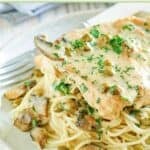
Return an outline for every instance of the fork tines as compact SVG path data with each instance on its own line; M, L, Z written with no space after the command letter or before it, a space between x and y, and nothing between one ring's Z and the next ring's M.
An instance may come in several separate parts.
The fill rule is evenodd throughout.
M22 54L22 55L16 57L4 64L0 65L0 88L12 85L20 82L21 81L25 80L31 76L32 74L32 70L34 66L33 59L33 58L35 55L35 50L33 50Z

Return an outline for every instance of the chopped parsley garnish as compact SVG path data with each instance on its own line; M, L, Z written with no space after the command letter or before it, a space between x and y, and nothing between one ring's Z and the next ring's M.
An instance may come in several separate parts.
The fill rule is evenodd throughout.
M58 44L54 46L56 49L60 49L60 44L59 46Z
M93 79L92 84L96 84L97 82L98 81L94 80Z
M144 26L148 26L148 22L144 22Z
M97 118L96 121L97 125L99 125L100 127L101 123L101 118Z
M109 92L112 94L114 94L117 89L117 86L115 85L113 85L109 87Z
M124 73L128 73L130 71L135 69L135 68L131 66L127 66L123 71Z
M143 56L141 54L137 54L136 57L136 58L141 60L145 60Z
M114 66L116 72L120 72L121 71L121 67L117 65Z
M80 86L81 93L82 92L84 93L87 92L88 89L84 83L83 82Z
M131 24L127 24L123 26L122 29L132 31L135 27Z
M101 50L105 50L103 51L108 52L110 48L106 46L101 48L103 49Z
M95 111L94 108L93 108L90 106L88 106L87 109L87 111L89 115L93 115L94 111Z
M67 41L68 40L64 37L63 36L62 40L65 44Z
M98 128L97 131L99 141L100 140L103 132L102 129L103 128Z
M96 26L94 27L90 30L90 33L93 37L98 38L100 34L100 33Z
M58 53L54 53L52 54L55 58L59 58L59 57Z
M65 103L64 102L60 102L57 106L57 111L65 111L66 110L65 107Z
M31 85L31 81L29 80L28 80L24 82L24 85L28 87Z
M64 60L62 63L62 66L66 65L68 63Z
M35 113L36 111L36 110L34 106L33 105L32 109Z
M91 71L90 69L90 74L94 74L94 73L97 69L97 67L96 66L92 66Z
M98 64L97 62L98 66L98 69L101 74L104 70L104 60L103 56L100 56L98 59Z
M101 100L99 96L96 101L96 103L100 103L100 99Z
M32 122L32 126L33 128L37 127L38 123L37 120L33 119Z
M84 75L80 77L84 78L83 79L87 80L88 76Z
M121 99L124 101L128 101L128 98L127 98L123 96L121 96Z
M135 123L136 126L139 127L140 127L140 124L139 123Z
M24 86L28 88L32 88L36 83L36 81L34 80L27 80L24 82Z
M79 74L80 72L80 70L76 69L75 68L75 73Z
M132 89L133 88L132 84L131 86L127 80L126 82L128 89Z
M150 29L145 29L146 32L150 32Z
M121 79L125 80L125 76L121 73L120 74L120 78L123 78Z
M85 43L81 40L77 39L79 40L75 40L71 42L72 47L75 49L77 49L83 47Z
M135 116L140 113L140 110L138 109L135 109L131 110L129 114L133 116Z
M130 75L130 71L134 70L135 68L131 66L126 66L124 69L117 65L115 65L112 67L116 70L114 71L120 74L119 75L123 80L125 77L125 75L129 76ZM128 83L127 82L127 84L128 84Z
M70 84L64 83L63 81L58 84L54 84L55 91L56 90L57 90L64 94L69 94L70 90Z
M123 49L122 48L123 41L125 41L119 36L117 35L113 37L109 42L112 47L113 51L118 54L120 54L121 53Z
M93 60L93 55L91 55L87 57L87 61L90 62Z
M137 85L131 85L127 80L126 82L127 88L130 89L135 90L137 93L138 95L139 91L139 86Z

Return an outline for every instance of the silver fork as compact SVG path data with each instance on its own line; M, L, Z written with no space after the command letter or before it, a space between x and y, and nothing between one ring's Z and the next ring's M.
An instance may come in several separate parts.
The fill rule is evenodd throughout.
M21 55L16 57L4 64L0 65L0 88L2 88L7 87L11 85L11 86L15 84L25 80L29 78L31 76L32 72L32 68L34 67L33 58L35 55L36 50L35 49L24 53Z

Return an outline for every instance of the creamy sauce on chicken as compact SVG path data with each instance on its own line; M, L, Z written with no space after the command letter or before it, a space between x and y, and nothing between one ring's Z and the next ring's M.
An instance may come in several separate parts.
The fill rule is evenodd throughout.
M149 88L150 83L149 76L150 72L149 63L150 57L149 53L150 53L149 49L150 45L149 39L150 35L148 31L147 33L143 28L133 25L133 29L127 29L123 28L126 24L122 28L118 34L118 30L115 30L113 34L109 34L110 39L116 35L120 37L125 43L128 47L130 55L129 57L127 53L127 49L122 46L122 51L119 55L111 49L113 48L106 44L104 48L100 48L97 42L101 37L101 34L105 34L101 26L97 26L99 33L99 38L92 37L92 36L89 32L88 35L92 40L89 42L85 42L90 50L84 53L76 53L74 51L71 57L65 57L65 64L58 65L59 68L72 67L74 72L86 80L90 81L98 90L100 93L103 84L107 84L109 86L116 86L120 89L120 93L122 97L126 99L132 104L138 95L138 87ZM59 51L62 53L65 48L66 44L63 43ZM101 100L106 99L108 94L105 93L101 95ZM105 62L109 62L109 64L105 64Z
M57 40L53 43L49 44L49 43L40 44L40 49L44 49L50 59L54 60L54 67L63 72L67 72L67 77L71 82L75 83L83 94L86 101L93 107L97 109L102 113L101 107L101 103L108 102L109 105L109 99L114 99L114 103L118 99L120 99L120 105L121 107L119 111L125 106L130 105L134 105L132 104L140 102L139 107L145 105L145 102L140 101L146 101L146 105L150 99L149 95L150 87L150 40L150 23L148 19L144 19L138 18L133 16L133 17L123 19L115 22L111 24L96 25L87 29L78 30L70 33L65 34L61 39ZM103 106L103 108L108 107L112 108L113 106ZM145 100L141 100L144 95ZM100 104L96 102L100 100ZM106 119L110 119L108 116Z

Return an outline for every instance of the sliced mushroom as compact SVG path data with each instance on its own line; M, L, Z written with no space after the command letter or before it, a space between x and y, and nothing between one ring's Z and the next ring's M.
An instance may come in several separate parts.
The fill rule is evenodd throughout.
M108 46L109 37L107 35L103 34L98 38L97 45L101 48Z
M40 70L36 68L36 69L33 70L33 76L39 77L38 78L43 76L43 73L40 71L42 70Z
M81 38L84 42L89 42L93 39L87 34L88 33L84 34Z
M128 44L124 42L122 46L123 48L123 55L129 57L130 57L134 50L127 45Z
M33 103L33 107L36 113L37 112L39 115L48 116L48 99L44 97L32 96L31 100Z
M35 36L34 41L35 44L38 50L40 50L41 53L45 56L52 60L58 61L62 61L65 59L61 58L57 58L52 55L52 46L53 44L52 43L45 40L46 39L42 37L45 37L41 35L42 36Z
M32 127L32 119L34 116L34 115L31 110L31 108L27 109L26 109L20 112L16 119L14 121L14 125L18 128L23 131L29 131Z
M36 85L36 81L34 80L27 80L24 82L24 86L28 89L30 89Z
M22 97L20 97L12 101L13 108L14 107L18 107L16 106L20 105L21 101L22 101Z
M56 112L60 112L65 111L67 114L69 116L73 114L78 110L78 106L77 102L73 99L70 99L70 101L69 99L67 103L63 102L58 103L55 108L55 110Z
M69 111L68 114L71 114L76 112L78 108L78 104L77 103L74 99L70 99L68 102L68 106L67 106Z
M141 125L146 126L150 126L150 112L146 112L144 113L140 112L136 114L136 118L139 120Z
M79 116L81 118L78 118L77 125L79 127L83 129L83 130L90 131L95 131L96 127L96 123L95 119L91 116L89 115L85 115L83 118Z
M138 96L136 101L135 102L135 108L138 109L144 106L150 105L150 89L144 89L144 90L139 87L138 90Z
M8 90L9 91L4 92L6 93L4 94L7 99L11 100L15 100L25 95L27 91L33 87L34 85L35 87L36 81L34 80L28 80L23 83L23 84Z
M106 66L104 70L104 75L106 76L110 76L108 77L113 76L113 74L114 74L111 66Z
M48 133L45 128L35 127L37 128L32 129L30 133L30 135L34 141L38 143L41 148L44 148L46 143L47 143L48 137Z
M71 48L67 47L65 47L65 55L69 57L71 56Z
M62 72L57 69L59 68L54 68L56 77L60 78L62 76Z
M38 123L38 126L43 126L47 124L48 124L49 120L49 118L42 115L38 115L36 119Z
M5 97L10 100L13 100L18 98L22 96L26 93L26 89L25 86L21 86L23 85L10 89L9 90L5 92Z

